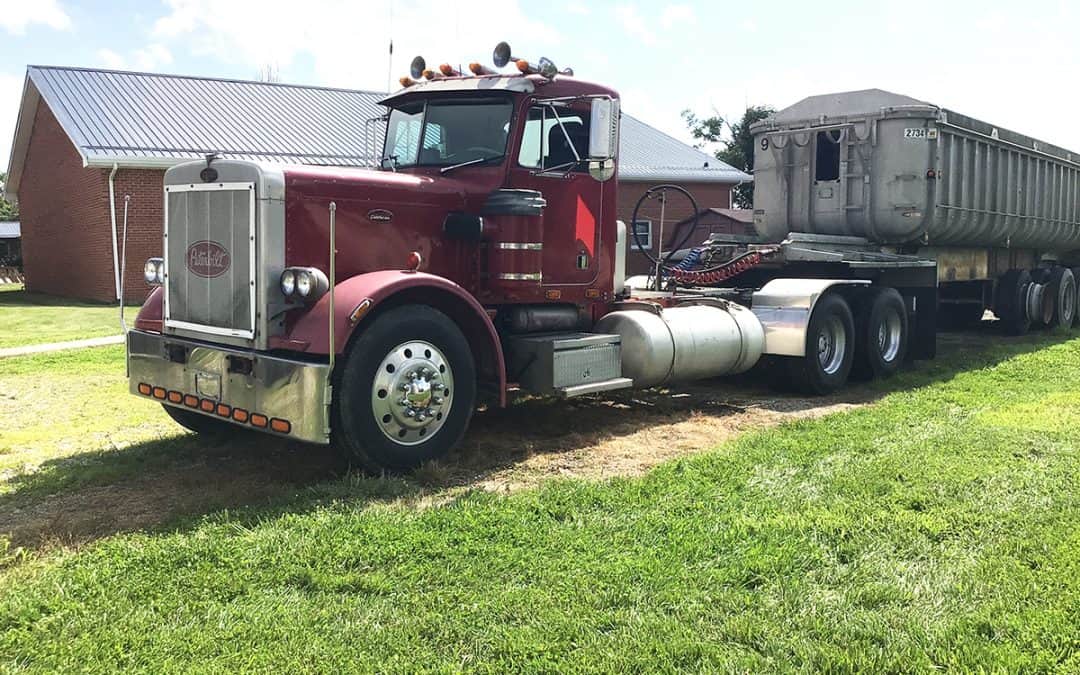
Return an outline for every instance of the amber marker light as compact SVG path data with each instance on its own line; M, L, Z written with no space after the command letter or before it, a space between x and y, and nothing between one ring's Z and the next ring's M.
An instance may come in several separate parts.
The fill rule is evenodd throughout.
M195 396L189 394L184 396L184 405L191 408L197 408L199 404L199 399Z
M154 398L161 400L166 400L166 389L159 387L154 387L152 393Z
M586 289L585 293L585 297L591 299L595 299L600 297L600 293L599 289Z
M215 408L215 402L209 399L203 399L200 403L200 409L205 412L213 412Z
M354 324L358 322L367 312L372 307L372 303L371 299L365 299L359 303L349 315L350 322Z
M478 76L494 74L494 71L487 68L478 62L471 62L469 65L469 69L473 74Z
M234 408L232 412L232 417L234 421L241 423L246 423L249 418L249 414L245 409Z
M450 77L455 76L459 76L462 74L460 72L454 69L451 65L447 63L442 63L439 67L440 72L445 76Z
M415 80L407 76L402 76L399 80L399 84L404 88L406 88L416 84Z
M150 396L152 392L152 389L150 385L145 383L140 383L137 388L138 392L143 395Z
M254 413L250 415L250 423L254 426L261 428L266 428L268 424L268 419L265 415Z
M270 421L270 429L279 433L288 434L291 429L291 425L288 421L281 419L275 418Z
M561 290L549 290L545 292L545 298L548 300L557 300L561 299Z
M172 403L178 404L182 402L183 396L180 392L175 391L168 392L168 401Z
M230 417L232 412L231 407L225 404L218 404L216 408L216 415L223 417Z

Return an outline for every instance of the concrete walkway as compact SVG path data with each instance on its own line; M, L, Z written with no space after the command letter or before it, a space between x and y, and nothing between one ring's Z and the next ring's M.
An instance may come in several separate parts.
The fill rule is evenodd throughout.
M0 358L20 356L55 351L122 344L124 340L124 335L109 336L62 342L38 344L7 348L0 348Z

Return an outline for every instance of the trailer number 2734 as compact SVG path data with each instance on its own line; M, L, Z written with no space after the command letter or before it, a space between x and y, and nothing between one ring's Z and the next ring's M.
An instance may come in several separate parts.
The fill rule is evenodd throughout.
M938 129L916 128L905 128L904 133L904 139L929 140L935 140L938 136Z

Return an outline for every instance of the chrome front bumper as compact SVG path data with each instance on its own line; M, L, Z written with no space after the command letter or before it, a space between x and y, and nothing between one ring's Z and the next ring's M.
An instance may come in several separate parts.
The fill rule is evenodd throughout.
M272 356L262 352L224 347L132 329L127 336L127 368L131 393L228 421L234 424L271 432L271 421L288 423L288 430L276 434L324 445L329 442L331 393L329 364L307 362Z

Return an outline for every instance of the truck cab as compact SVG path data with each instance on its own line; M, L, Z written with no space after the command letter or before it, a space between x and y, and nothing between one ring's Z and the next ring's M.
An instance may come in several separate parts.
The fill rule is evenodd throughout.
M374 168L269 165L215 157L174 167L166 173L164 256L147 262L146 279L155 286L128 336L131 391L160 401L181 425L202 432L240 424L319 444L339 437L370 465L400 469L431 455L430 440L439 435L439 447L457 442L476 404L502 405L506 400L508 335L584 329L605 313L621 289L621 262L625 241L615 217L619 104L615 91L562 74L543 74L525 61L514 74L451 74L412 81L386 99L385 134ZM581 337L592 359L603 353L585 383L613 380L621 387L616 340ZM342 421L356 405L366 408L361 427ZM394 345L367 345L385 332ZM360 378L368 384L351 393L346 382ZM372 438L392 443L389 449L371 448ZM377 373L344 374L378 366Z

